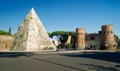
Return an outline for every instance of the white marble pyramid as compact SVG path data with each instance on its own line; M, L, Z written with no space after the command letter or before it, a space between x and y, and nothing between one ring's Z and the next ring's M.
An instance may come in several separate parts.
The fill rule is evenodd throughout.
M50 50L56 50L55 46L54 45L49 37L47 32L42 24L42 23L36 13L34 9L32 8L30 12L29 13L20 27L17 33L16 32L15 40L12 50L13 51L35 51Z

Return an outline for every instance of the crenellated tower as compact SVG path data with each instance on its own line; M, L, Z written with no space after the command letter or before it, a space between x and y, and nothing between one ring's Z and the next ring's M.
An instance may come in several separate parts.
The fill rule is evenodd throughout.
M84 28L77 28L76 31L76 48L79 49L84 49L86 44L85 36L86 32Z
M108 24L110 25L103 25L101 28L101 49L110 50L116 50L117 45L115 39L114 34L114 30L112 29L114 29L112 24Z

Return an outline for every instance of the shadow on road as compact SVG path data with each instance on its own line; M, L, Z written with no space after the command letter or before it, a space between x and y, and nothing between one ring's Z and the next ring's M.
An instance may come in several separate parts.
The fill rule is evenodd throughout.
M79 63L79 65L83 65L89 67L87 68L93 69L99 71L120 71L119 68L118 70L116 66L109 66L109 67L101 65L91 64L87 64Z
M62 56L75 57L89 58L94 59L100 60L109 61L113 62L120 63L120 52L100 52L94 53L88 52L90 53L84 53L70 54L62 54Z
M40 61L48 63L53 64L64 67L76 70L81 71L86 71L79 68L74 67L62 64L50 61L43 59L32 57L30 57L30 58Z
M0 58L6 57L13 58L21 56L30 56L34 53L28 52L0 52Z

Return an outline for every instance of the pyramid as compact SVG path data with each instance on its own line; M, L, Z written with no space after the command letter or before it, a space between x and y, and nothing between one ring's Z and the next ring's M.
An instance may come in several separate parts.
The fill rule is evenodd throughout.
M42 24L42 23L36 13L33 7L27 16L18 30L17 34L16 32L15 41L13 47L12 46L12 51L35 51L50 50L55 50L55 47L48 35L47 31L46 30Z

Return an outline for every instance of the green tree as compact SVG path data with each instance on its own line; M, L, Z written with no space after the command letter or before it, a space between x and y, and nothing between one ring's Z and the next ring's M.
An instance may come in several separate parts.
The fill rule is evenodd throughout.
M68 48L72 48L75 49L75 40L76 36L75 38L75 32L70 32L69 36L70 34L71 36L71 42L72 43L68 44L67 45Z
M0 30L0 35L10 35L10 33L3 30Z
M55 31L50 34L48 35L51 37L56 36L61 43L65 43L66 39L70 32L68 31Z
M50 38L51 36L52 38L51 33L47 32Z
M20 28L20 26L18 26L18 31Z
M62 34L59 39L60 39L61 43L65 44L68 38L68 35L66 34Z
M71 40L71 46L74 50L75 48L75 43L76 39L75 32L71 32L72 37Z
M120 40L119 38L118 44L120 47Z
M8 33L11 34L11 27L9 27Z
M63 31L55 31L51 33L48 33L50 37L56 36L58 39L59 42L60 40L61 44L59 45L62 45L60 46L64 48L65 46L69 48L74 47L75 47L75 32ZM66 45L65 44L68 38L68 35L71 35L71 43Z
M117 43L119 40L119 39L118 35L113 34L115 35L114 36L116 40Z

